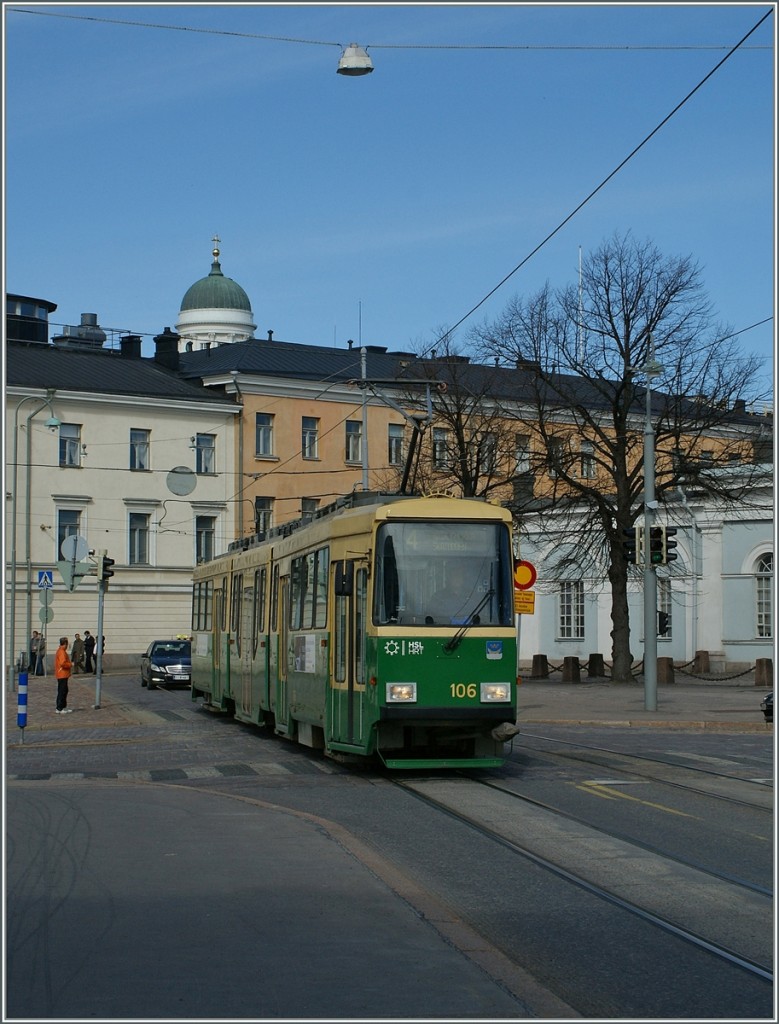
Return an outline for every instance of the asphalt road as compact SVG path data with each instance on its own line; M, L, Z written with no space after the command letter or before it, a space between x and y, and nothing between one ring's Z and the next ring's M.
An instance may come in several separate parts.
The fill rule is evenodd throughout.
M728 1019L770 1015L770 986L722 969L682 942L662 936L650 925L628 919L590 893L572 887L400 791L384 773L349 771L316 754L192 705L188 691L144 690L133 676L107 680L103 718L80 698L70 716L45 718L45 689L38 690L31 712L36 724L21 744L7 728L7 1019L193 1019L465 1019L718 1017ZM771 774L771 734L686 734L607 729L611 744L686 759L717 759L745 777ZM555 791L579 806L581 791L557 764L527 764L522 783L549 797ZM668 830L680 845L696 832ZM687 793L679 811L690 813Z

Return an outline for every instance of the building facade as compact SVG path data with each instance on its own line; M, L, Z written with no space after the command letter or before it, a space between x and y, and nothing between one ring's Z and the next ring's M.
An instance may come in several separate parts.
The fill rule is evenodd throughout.
M92 555L83 559L90 566L102 550L116 562L104 604L105 653L140 654L152 639L189 631L192 565L224 548L235 533L236 483L234 424L237 408L231 399L187 383L157 360L140 358L140 339L131 338L121 352L8 342L6 349L6 661L27 649L30 631L36 628L48 634L50 656L60 635L97 631L97 580L88 574L71 593L58 567L66 537L81 536ZM49 573L54 587L38 587L41 573Z

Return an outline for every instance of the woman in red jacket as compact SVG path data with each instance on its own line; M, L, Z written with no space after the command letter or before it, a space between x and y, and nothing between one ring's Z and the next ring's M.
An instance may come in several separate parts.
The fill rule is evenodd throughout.
M71 674L72 666L68 653L68 647L69 641L67 637L60 637L59 646L55 654L54 663L54 671L57 682L56 714L71 713L72 709L67 708L68 682Z

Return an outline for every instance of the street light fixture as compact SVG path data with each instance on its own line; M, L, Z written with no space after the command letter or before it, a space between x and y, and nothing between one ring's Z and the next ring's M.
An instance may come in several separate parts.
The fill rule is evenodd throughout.
M8 653L9 688L12 693L15 689L16 620L17 560L17 513L19 413L25 402L37 400L40 404L28 414L26 422L26 510L25 514L28 610L28 621L31 614L29 610L29 598L31 569L30 550L30 530L31 424L34 417L47 408L51 414L44 425L50 430L55 432L61 424L54 412L51 401L55 393L55 389L47 389L46 397L32 395L21 399L16 408L14 419L13 465L11 503L11 549L9 638ZM29 620L27 631L29 636L30 626Z
M351 76L362 76L370 73L374 70L372 62L365 49L355 43L350 43L343 51L337 67L337 73L342 75Z

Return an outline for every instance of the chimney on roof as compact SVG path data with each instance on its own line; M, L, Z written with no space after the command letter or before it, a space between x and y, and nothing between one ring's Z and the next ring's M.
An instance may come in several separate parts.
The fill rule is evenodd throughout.
M272 342L273 340L273 333L274 333L272 329L268 329L267 334L267 338L268 342Z
M129 359L139 359L141 356L141 350L142 340L140 335L127 334L120 338L121 357Z
M746 401L743 399L736 399L734 402L732 411L735 413L746 413Z
M166 326L163 333L154 337L155 349L155 361L172 370L178 370L179 366L179 347L180 335L173 332Z

